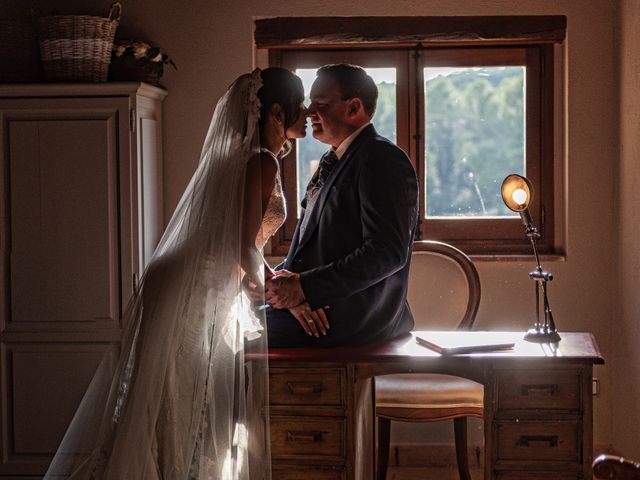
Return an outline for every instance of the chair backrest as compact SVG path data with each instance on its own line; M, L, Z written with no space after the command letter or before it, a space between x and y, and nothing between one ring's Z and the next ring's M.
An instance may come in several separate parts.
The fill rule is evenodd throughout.
M474 264L467 255L452 245L437 241L423 241L421 250L413 254L410 276L408 299L416 323L415 330L454 329L468 330L472 328L479 306L481 294L480 278Z
M597 457L593 463L593 471L595 478L600 479L623 480L636 480L640 479L640 463L617 456L604 454Z

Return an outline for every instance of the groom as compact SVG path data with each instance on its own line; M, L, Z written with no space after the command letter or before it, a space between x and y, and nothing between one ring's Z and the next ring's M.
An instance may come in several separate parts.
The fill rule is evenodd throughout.
M376 85L361 67L341 64L320 67L310 93L311 103L308 110L314 138L332 147L321 160L317 171L309 185L289 252L278 275L266 283L268 339L270 347L357 345L385 340L410 331L414 324L406 298L413 235L417 219L418 205L418 187L414 168L404 152L388 140L378 135L370 121L374 114L378 93ZM323 308L330 326L319 338L308 335L287 309L307 301L312 311Z

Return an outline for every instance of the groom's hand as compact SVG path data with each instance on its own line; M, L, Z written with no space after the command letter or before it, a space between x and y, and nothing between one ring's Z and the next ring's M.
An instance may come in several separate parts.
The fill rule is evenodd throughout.
M268 304L275 308L280 309L290 308L300 304L305 300L305 296L301 286L299 274L290 272L285 270L280 270L271 278L266 281L265 299Z

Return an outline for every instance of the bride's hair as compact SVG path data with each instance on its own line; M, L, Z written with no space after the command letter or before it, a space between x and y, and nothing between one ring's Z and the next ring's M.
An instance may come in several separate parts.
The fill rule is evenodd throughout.
M257 95L261 103L260 111L259 128L262 129L270 112L273 105L278 104L282 109L284 116L284 126L285 136L288 129L297 121L300 114L300 104L304 99L304 88L300 78L288 70L280 67L271 67L262 70L261 77L263 85L258 91ZM280 156L288 154L291 149L288 138Z

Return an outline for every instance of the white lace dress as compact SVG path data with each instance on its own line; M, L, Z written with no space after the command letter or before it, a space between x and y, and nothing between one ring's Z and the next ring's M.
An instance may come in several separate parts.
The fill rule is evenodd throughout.
M244 194L246 167L259 151L259 101L256 94L262 84L259 70L239 77L217 104L197 168L178 205L157 248L140 281L140 287L123 316L123 335L117 366L110 363L112 356L106 356L90 385L45 476L45 480L71 479L128 480L266 480L270 479L269 448L265 411L267 404L267 367L254 361L245 362L245 338L252 333L251 352L266 353L265 314L255 310L242 287L243 215L247 213ZM255 243L260 249L284 221L284 204L279 173ZM258 191L249 214L254 219L263 195ZM251 269L263 268L257 260Z
M270 196L263 218L261 226L256 239L256 245L259 249L263 249L267 242L277 231L283 224L286 218L286 206L283 193L281 176L279 162L275 155L268 150L264 148L260 151L271 156L277 167L276 173L275 184Z
M177 442L187 434L178 430L186 430L196 416L192 410L196 406L184 401L191 397L190 391L197 389L196 380L198 376L191 373L202 369L196 364L202 359L200 352L186 348L180 348L175 359L170 359L172 375L167 375L156 420L154 449L148 452L149 457L145 480L177 479L183 478L175 466L165 462L183 449ZM204 378L206 397L204 403L201 407L200 421L196 443L188 475L189 480L216 479L208 473L216 470L215 460L209 458L206 452L214 448L210 440L216 437L215 399L216 395L216 378L210 370L208 376ZM282 225L286 217L286 208L278 159L269 151L260 149L272 157L277 167L274 187L270 195L255 242L260 251ZM114 466L127 463L126 457L131 455L131 441L118 435L112 453L104 461ZM137 377L152 378L156 375L143 374L143 370L154 369L153 356L142 354L139 359L140 367ZM138 409L149 409L144 405L146 394L136 395L136 388L132 388L132 394L128 400L131 408L139 403ZM127 431L127 422L139 423L139 416L130 413L127 418L123 418L118 428ZM175 265L180 263L176 258L166 257L163 268L171 270ZM117 469L109 468L107 479L119 479L124 474ZM175 276L166 270L161 276L165 278ZM195 296L206 296L207 292L203 291ZM152 288L153 282L147 282L147 289ZM209 267L212 272L216 268L213 264ZM151 297L156 300L157 296L152 292ZM156 323L154 329L163 328ZM124 459L117 459L117 455L123 455ZM229 382L219 382L224 385Z

